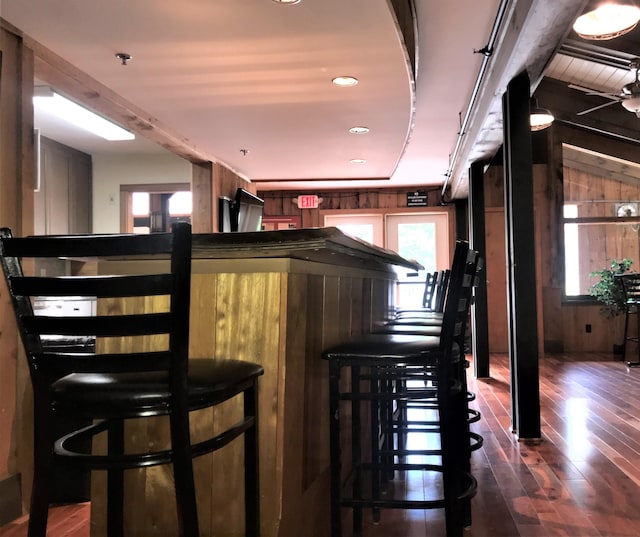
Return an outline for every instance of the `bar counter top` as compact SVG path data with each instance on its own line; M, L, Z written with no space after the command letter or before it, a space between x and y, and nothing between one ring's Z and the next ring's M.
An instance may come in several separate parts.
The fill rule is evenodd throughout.
M385 266L398 266L416 270L422 267L417 263L403 258L394 252L373 245L345 234L335 227L257 232L193 234L193 258L232 259L249 258L274 258L283 257L323 263L374 268L381 268Z

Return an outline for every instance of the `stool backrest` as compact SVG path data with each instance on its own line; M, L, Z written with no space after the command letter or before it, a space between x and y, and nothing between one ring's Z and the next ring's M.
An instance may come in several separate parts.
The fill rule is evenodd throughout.
M435 289L438 276L438 272L436 271L432 273L427 273L426 277L425 286L423 294L422 307L431 310L433 306Z
M457 241L454 254L445 305L441 333L441 344L446 352L450 352L453 343L458 343L460 354L463 353L464 339L472 296L472 290L477 281L477 271L479 259L478 252L469 248L467 241Z
M443 312L448 288L451 271L450 269L445 269L447 270L439 271L434 292L434 298L433 311L441 313Z
M640 273L623 273L615 276L616 281L620 284L624 295L625 303L628 305L635 305L640 304Z
M153 371L169 371L178 384L182 378L186 386L188 347L191 261L191 226L187 223L174 224L173 232L144 235L82 235L15 238L7 228L0 229L0 258L13 304L18 327L26 352L33 382L48 381L73 372L103 373ZM33 267L37 258L50 258L88 260L143 260L150 273L130 275L114 274L103 275L33 276L23 274L23 265L30 258L29 267ZM34 315L33 300L42 297L55 297L64 301L74 297L90 297L98 301L97 313L80 316ZM97 352L60 347L53 350L47 347L47 340L54 336L65 338L103 338L102 350ZM126 338L134 343L135 352L120 353L118 346L110 347L111 338ZM150 312L149 304L160 302L161 309ZM158 263L155 258L166 260Z

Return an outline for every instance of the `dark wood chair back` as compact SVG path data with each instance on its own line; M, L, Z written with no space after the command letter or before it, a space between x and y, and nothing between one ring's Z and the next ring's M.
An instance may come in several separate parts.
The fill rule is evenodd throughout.
M9 229L0 229L0 257L15 310L17 323L25 348L33 382L37 383L71 373L103 373L155 371L169 371L177 386L185 385L188 351L191 258L191 226L184 223L174 226L174 232L145 235L53 236L13 238ZM167 260L166 269L156 274L158 264L152 263L152 274L90 276L84 275L47 276L43 275L25 275L22 262L28 258L119 259L155 255ZM168 296L167 311L152 313L141 311L112 311L107 307L99 307L95 316L64 316L35 315L32 301L44 297L67 299L74 297L88 297L96 299L136 297L138 301L162 295ZM96 338L154 336L165 335L167 339L166 350L122 354L105 352L90 354L70 348L70 352L48 350L46 338L55 336L72 340L79 337Z

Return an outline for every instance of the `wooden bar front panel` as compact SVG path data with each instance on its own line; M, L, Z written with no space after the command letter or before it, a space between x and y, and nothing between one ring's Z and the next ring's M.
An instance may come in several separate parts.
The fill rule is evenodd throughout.
M223 261L193 260L190 357L236 358L260 363L266 372L259 382L260 417L259 422L261 510L261 529L263 537L329 536L328 366L320 357L323 349L365 331L382 319L388 312L394 273L341 267L288 259L268 259L252 265L251 260ZM238 439L218 452L196 459L195 467L201 536L243 536L243 483L242 440ZM127 525L134 535L142 537L177 535L172 469L169 465L131 472L127 477ZM213 410L200 411L192 417L192 437L197 440L199 431L231 424L241 417L242 402L239 398ZM137 447L168 442L167 420L159 419L147 427L131 426L130 437ZM94 479L93 493L92 536L105 536L104 503L104 479ZM125 272L137 272L135 264L126 264Z

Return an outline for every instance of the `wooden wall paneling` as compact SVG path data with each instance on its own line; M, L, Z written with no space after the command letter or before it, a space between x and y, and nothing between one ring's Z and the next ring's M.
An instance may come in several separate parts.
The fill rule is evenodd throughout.
M558 258L557 244L558 228L560 224L553 192L550 188L549 183L550 177L548 164L533 164L534 211L535 223L536 273L536 286L538 325L541 329L538 340L540 353L544 353L544 341L548 338L544 330L546 313L544 309L545 302L542 296L549 296L548 290L552 288L553 282L552 274L555 270L555 265L550 262Z
M120 190L120 231L123 233L133 233L133 225L132 202L132 196L130 192Z
M235 195L236 189L240 187L254 194L257 192L255 184L251 183L220 163L213 163L213 169L214 183L218 190L217 195L222 196L234 197Z
M28 235L34 233L34 205L33 190L35 183L33 142L33 53L16 34L0 29L0 43L2 72L0 86L0 225L10 227L16 235ZM25 504L30 495L32 429L32 401L28 370L15 325L13 310L3 278L0 287L0 390L0 430L5 431L0 437L0 475L7 476L22 474L22 497L10 498L12 502ZM11 487L11 494L17 493L17 488Z
M536 196L536 217L541 224L538 233L541 246L537 259L540 263L539 280L541 288L540 304L542 335L541 342L543 352L561 352L564 348L564 337L562 307L562 298L564 294L564 229L562 221L564 192L563 191L564 172L563 159L563 147L554 129L546 129L547 159L547 165L534 165Z
M323 222L321 221L319 209L304 209L300 210L302 226L304 228L314 228L323 226Z
M501 165L490 165L485 172L484 177L484 184L485 188L484 192L485 204L486 207L504 207L504 167Z
M215 189L213 181L213 166L211 162L205 163L196 163L192 164L191 189L193 202L192 209L191 222L194 233L208 233L219 231L218 226L218 211L217 196L214 196Z
M568 125L558 125L553 128L556 128L563 143L565 143L602 154L614 156L619 159L626 160L631 162L640 163L640 154L637 143L602 136L590 131L578 128L574 128Z
M358 197L358 202L356 207L349 207L352 208L356 208L367 209L377 207L379 206L378 201L379 196L377 192L361 191Z
M409 189L378 189L376 190L347 190L325 191L312 191L306 192L316 194L323 200L319 208L299 211L291 201L303 192L280 191L258 192L258 195L265 199L265 216L288 216L301 213L303 227L317 227L322 225L321 211L354 211L366 209L376 210L399 209L406 209L406 195ZM441 198L439 190L435 189L428 192L428 207L440 206Z
M0 478L0 525L4 525L18 518L22 515L21 494L21 488L20 477L17 473L5 478Z
M92 231L92 162L91 158L79 158L75 157L69 161L69 166L70 178L69 201L72 208L69 212L69 229L70 233L91 233Z
M564 227L562 222L564 199L563 187L564 175L562 143L558 140L554 130L547 129L547 154L548 160L545 171L539 170L536 181L543 185L538 199L537 212L539 218L546 221L546 225L549 234L545 244L545 251L541 252L542 270L541 278L543 285L556 289L562 289L564 285Z
M90 233L92 229L92 156L45 137L41 135L39 144L40 154L40 169L39 188L34 197L40 210L35 216L34 225L42 234Z
M379 208L397 208L399 205L399 199L400 194L395 191L387 192L381 191L378 196L376 207Z
M485 215L486 223L486 268L488 315L489 337L489 349L491 353L507 353L509 348L506 287L505 226L505 219L503 207L487 207Z
M269 217L291 215L298 210L292 202L288 212L283 208L285 197L273 196L266 193L259 192L258 195L263 198L265 202L264 211L264 216Z
M222 196L234 199L237 188L242 188L256 195L256 186L244 179L231 170L218 163L213 163L213 167L212 172L213 176L212 185L212 195L213 197L211 210L213 226L217 231L218 213L218 198Z
M573 353L578 352L596 352L611 353L613 343L619 343L618 336L621 340L621 327L620 323L621 317L614 319L603 319L599 312L600 307L596 305L578 305L574 306L564 305L563 311L565 331L564 340L565 352ZM586 324L592 324L592 332L587 334L584 328Z

